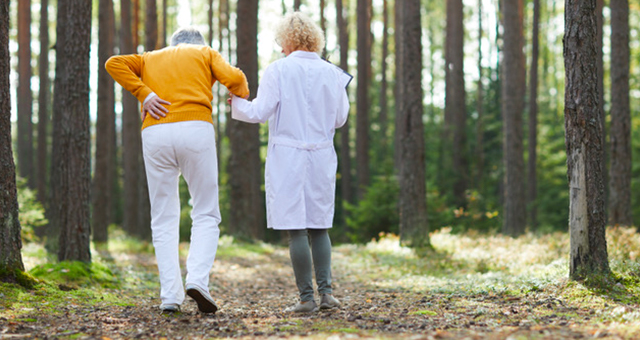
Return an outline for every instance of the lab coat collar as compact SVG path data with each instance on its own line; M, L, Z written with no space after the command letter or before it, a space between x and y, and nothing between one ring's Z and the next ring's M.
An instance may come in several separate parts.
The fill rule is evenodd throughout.
M312 52L297 50L298 51L291 52L288 57L295 57L311 59L318 59L320 58L318 54L314 52Z

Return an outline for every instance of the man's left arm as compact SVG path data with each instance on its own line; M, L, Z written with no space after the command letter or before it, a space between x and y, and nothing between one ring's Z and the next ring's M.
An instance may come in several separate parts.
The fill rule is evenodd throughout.
M245 74L238 68L234 67L224 60L220 54L216 50L210 49L211 56L211 71L215 78L223 85L228 88L231 93L240 98L248 98L250 93L247 80Z
M143 57L142 55L123 55L113 56L107 60L105 67L108 72L116 82L117 82L124 88L131 93L132 93L142 104L153 91L141 81L140 77L142 73Z

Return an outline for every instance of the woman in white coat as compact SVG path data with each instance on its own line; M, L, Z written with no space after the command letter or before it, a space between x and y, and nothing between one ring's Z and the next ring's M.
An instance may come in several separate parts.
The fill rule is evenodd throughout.
M340 303L332 296L331 269L331 242L327 230L333 226L337 158L333 143L335 129L344 125L348 117L349 105L346 88L352 77L340 69L320 58L318 54L325 45L321 29L307 17L298 11L287 15L282 19L276 30L276 39L286 57L269 65L262 78L256 97L252 102L232 95L232 118L251 123L263 123L269 120L269 141L265 172L265 184L268 227L278 230L288 230L290 254L301 301L285 311L302 313L339 307ZM314 268L320 301L320 306L315 302L312 278Z

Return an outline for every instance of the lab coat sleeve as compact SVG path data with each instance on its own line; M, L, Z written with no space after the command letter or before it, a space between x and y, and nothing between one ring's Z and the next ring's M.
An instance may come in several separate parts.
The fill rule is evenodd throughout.
M257 92L257 96L252 102L236 96L232 97L232 118L241 121L249 123L264 123L274 114L278 111L280 100L280 85L278 79L277 69L271 64L265 71Z

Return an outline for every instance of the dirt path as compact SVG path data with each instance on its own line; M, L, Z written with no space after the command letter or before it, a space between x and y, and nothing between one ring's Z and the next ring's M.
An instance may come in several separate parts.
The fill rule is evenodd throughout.
M119 256L113 260L120 268L136 273L124 278L130 288L110 293L122 297L120 306L112 301L99 302L70 299L70 304L57 308L57 313L48 313L38 307L19 320L3 318L0 310L0 338L81 339L201 339L224 338L262 339L297 338L320 339L490 339L545 339L618 338L616 334L599 330L589 323L593 312L572 307L543 293L530 295L526 298L495 294L459 294L418 291L407 287L382 288L364 272L375 268L352 270L348 248L336 247L334 258L334 280L335 294L343 303L341 310L320 312L308 315L291 315L281 312L296 301L297 293L286 248L277 248L268 254L253 253L234 256L219 256L214 266L212 281L212 293L222 309L214 315L199 314L195 304L188 298L182 306L182 312L174 315L162 315L158 309L158 290L154 259L152 255Z

